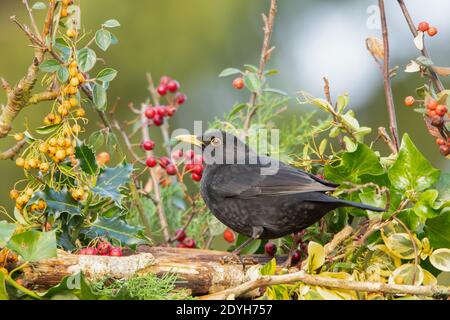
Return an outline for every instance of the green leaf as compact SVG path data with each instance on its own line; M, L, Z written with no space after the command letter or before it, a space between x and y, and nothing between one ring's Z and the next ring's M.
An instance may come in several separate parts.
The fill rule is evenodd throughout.
M419 200L414 206L413 210L415 214L424 219L433 218L439 215L439 211L434 209L435 203L439 195L439 191L432 189L428 190L427 190L420 195Z
M98 84L94 84L93 93L93 97L94 103L99 111L106 111L107 101L107 96L106 89L102 86Z
M276 260L274 257L273 259L264 266L261 268L260 273L262 275L274 275L276 270L277 265Z
M0 221L0 247L4 247L9 240L13 235L17 227L15 224L9 223L5 221Z
M33 10L45 10L47 7L45 3L39 1L39 2L34 3L32 7Z
M344 95L338 97L337 102L337 111L340 113L342 113L348 105L350 101L349 95L348 94L344 94Z
M105 135L103 131L101 130L97 131L96 131L91 134L88 141L89 145L93 147L96 150L100 148L105 142Z
M106 68L102 70L97 74L97 80L104 82L109 82L115 79L117 75L118 72L115 70L111 68Z
M421 56L417 58L416 61L419 64L426 67L430 67L434 65L433 61L430 59L424 56Z
M73 275L67 276L57 285L49 289L49 290L42 294L42 297L46 299L57 300L97 300L101 298L101 297L94 294L89 284L82 273L78 273Z
M326 165L324 171L326 178L337 183L341 183L345 181L349 181L355 183L359 183L362 175L372 175L376 176L384 173L384 171L375 152L365 145L359 144L354 152L347 152L342 155L342 160L340 164L336 166L329 164Z
M75 155L78 160L80 160L80 166L82 170L86 173L90 175L95 175L98 169L98 167L94 151L88 146L84 143L80 143L75 149Z
M103 197L109 198L113 200L117 204L115 205L121 206L123 196L120 191L126 184L130 182L130 176L133 170L132 165L128 164L123 164L125 165L120 165L114 168L107 168L100 174L98 178L97 184L92 191Z
M114 19L109 19L111 20L107 20L103 25L104 27L109 28L113 28L120 27L121 25L118 20Z
M384 241L386 246L393 255L401 259L409 260L415 258L416 254L413 241L414 240L418 255L420 252L421 246L421 242L414 236L412 240L408 233L397 233L387 236L386 237L382 231L382 237Z
M448 211L435 218L426 220L425 232L430 241L432 247L437 248L450 248L450 211Z
M36 132L42 135L47 135L52 133L59 129L61 126L61 124L52 124L54 125L50 125L36 128Z
M219 77L227 77L232 75L241 74L242 74L242 71L238 69L234 68L227 68L220 73Z
M80 50L77 52L78 58L79 68L81 72L89 72L95 65L97 61L97 56L94 50L93 50L89 48L84 48Z
M446 248L442 248L442 249L435 250L431 256L430 257L430 261L433 266L439 270L446 272L450 272L450 249Z
M243 103L236 105L231 112L230 111L229 117L232 117L244 109L248 107L248 104L246 103Z
M308 247L308 258L307 262L308 268L309 273L311 273L318 269L322 267L322 266L325 262L325 250L323 246L313 241L310 241Z
M2 272L0 272L0 301L2 301L9 300L9 296L7 290L6 291L5 274Z
M258 93L261 91L262 85L261 81L257 75L258 74L252 73L248 73L244 75L244 82L247 89L254 93Z
M110 47L112 40L111 33L107 30L101 29L97 31L95 37L95 41L99 48L106 52L109 47Z
M409 190L422 191L432 186L439 179L440 171L434 168L418 149L415 146L408 135L409 134L405 134L402 143L399 155L395 163L388 171L389 178L393 187L400 191L407 191Z
M411 285L420 286L424 279L424 274L423 270L419 265L415 266L414 264L403 264L395 270L392 274L389 279L389 283L392 284Z
M51 59L43 62L39 65L39 69L44 72L49 73L57 72L59 70L60 66L59 62L53 59Z
M289 95L285 92L284 91L272 88L267 88L263 90L265 91L264 92L272 93L275 94L284 96L288 96Z
M123 219L119 217L107 218L99 216L92 224L89 228L83 229L85 236L92 239L98 237L105 237L117 240L124 246L134 246L146 243L147 241L143 238L142 233L142 227L136 226L131 226L126 223Z
M56 231L46 232L30 231L14 235L10 240L7 245L7 247L20 255L25 260L31 262L56 257L57 253L56 238Z
M67 82L67 79L68 81L70 75L68 69L66 67L60 66L58 70L57 71L57 77L60 82L63 83Z
M48 187L45 190L37 193L32 200L35 199L40 199L44 200L47 204L47 209L49 213L54 215L56 219L64 212L69 213L71 217L81 214L81 210L79 206L79 203L75 201L67 190L67 189L62 190L58 192Z

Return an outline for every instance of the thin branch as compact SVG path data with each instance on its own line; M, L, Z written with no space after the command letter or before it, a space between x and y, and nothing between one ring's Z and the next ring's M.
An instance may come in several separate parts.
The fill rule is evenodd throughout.
M264 37L259 66L258 75L259 79L263 81L265 67L267 63L270 58L271 54L275 48L274 47L270 47L270 43L273 32L274 25L277 12L277 0L271 0L271 4L269 13L269 17L263 14L264 28ZM250 127L252 119L257 112L257 105L258 93L254 92L251 96L249 104L249 110L244 123L244 131L248 131Z
M59 93L58 91L45 91L47 92L43 92L32 95L29 99L27 103L27 106L40 103L40 102L47 101L55 100L58 97Z
M384 0L379 0L379 4L381 17L382 32L383 36L384 54L383 77L384 75L384 86L389 115L390 123L390 129L392 137L396 152L397 153L399 149L399 138L398 131L396 114L393 96L391 84L391 80L389 62L390 57L389 56L389 38L386 17L386 13L385 9Z
M34 32L40 40L42 40L40 37L39 33L39 29L38 28L35 20L34 17L31 7L29 5L28 0L22 0L22 1L26 8L28 12L28 14L30 18L31 24L34 30Z
M418 33L417 28L414 22L413 21L404 1L405 0L397 0L399 4L408 25L414 38L417 37ZM431 74L431 79L436 89L440 92L444 91L446 89L445 88L439 77L436 73L432 68L429 68L430 76ZM425 45L424 45L422 50L421 51L422 55L430 59L430 55Z
M310 275L303 271L285 275L269 276L261 276L255 280L249 281L239 286L216 293L200 297L203 300L225 300L230 297L238 298L261 287L266 287L276 285L302 283L308 285L324 287L334 289L349 290L361 292L391 294L424 296L439 299L447 299L450 295L450 288L439 286L421 286L405 285L389 284L378 282L360 282L337 279L329 278L318 276Z
M386 131L387 130L383 127L380 127L378 130L379 135L388 146L395 155L397 152L397 150L391 139Z
M0 160L8 160L13 158L19 153L21 149L25 146L26 142L27 141L23 140L19 142L16 145L5 151L0 153Z
M330 89L330 85L329 80L325 77L323 78L324 82L324 92L327 100L331 106L334 106L334 109L336 112L337 114L337 109L334 105L331 96ZM338 141L342 149L344 150L346 149L345 142L344 142L341 134L337 135ZM336 115L333 115L334 120L338 123L338 119Z

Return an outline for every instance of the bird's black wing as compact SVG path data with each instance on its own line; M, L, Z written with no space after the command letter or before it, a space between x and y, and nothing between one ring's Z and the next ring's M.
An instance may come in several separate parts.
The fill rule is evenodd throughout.
M224 166L219 169L224 174L214 175L219 178L208 186L217 194L223 197L232 198L232 197L244 199L253 198L260 196L270 196L294 194L301 193L334 191L336 185L321 180L303 171L296 169L279 161L279 169L274 175L262 175L261 170L264 166L256 165L236 165Z

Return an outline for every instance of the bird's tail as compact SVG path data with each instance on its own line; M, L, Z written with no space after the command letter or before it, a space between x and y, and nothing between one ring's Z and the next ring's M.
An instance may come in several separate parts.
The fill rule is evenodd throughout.
M352 207L375 212L383 212L387 211L383 208L380 208L368 205L361 203L353 202L344 200L336 199L338 203L342 205L342 207Z

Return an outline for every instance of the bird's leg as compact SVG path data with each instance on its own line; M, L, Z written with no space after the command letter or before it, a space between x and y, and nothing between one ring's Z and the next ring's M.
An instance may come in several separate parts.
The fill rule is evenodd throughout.
M234 250L231 253L234 258L241 263L245 271L245 262L242 258L240 254L241 251L251 243L256 240L260 237L264 230L263 227L253 227L252 235L253 236L245 241Z
M299 242L300 237L298 233L294 233L293 235L292 233L293 242L290 249L287 260L284 262L282 266L285 268L287 268L291 267L292 261L293 253L296 249L298 245L298 240Z

